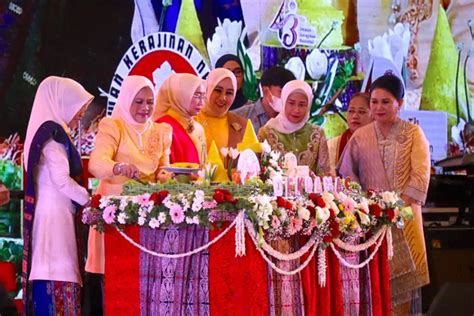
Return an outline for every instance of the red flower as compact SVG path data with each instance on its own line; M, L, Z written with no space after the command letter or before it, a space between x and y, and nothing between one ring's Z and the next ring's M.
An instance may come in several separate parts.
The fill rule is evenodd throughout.
M91 207L94 208L98 208L100 205L100 199L103 197L99 194L95 194L97 195L93 195L91 199Z
M317 206L322 208L326 207L326 203L325 202L321 196L315 193L311 193L310 192L309 197L313 203Z
M232 195L229 190L223 189L216 189L213 196L214 200L218 203L223 203L225 202L230 203L234 203Z
M330 214L329 218L330 220L334 220L336 217L336 215L333 209L329 209Z
M162 204L164 200L169 194L170 193L166 190L163 190L159 192L155 192L151 194L149 200L154 202L155 205L162 205Z
M224 194L221 190L217 189L214 191L213 198L218 204L225 202L224 201Z
M315 217L316 213L315 215L316 210L315 212L315 207L308 205L307 208L310 212L310 217Z
M276 201L278 207L285 208L286 206L286 201L283 197L279 196Z
M387 218L389 221L393 221L393 220L395 216L395 212L393 208L390 208L386 210Z
M369 206L369 210L370 214L376 217L380 217L382 213L382 211L381 207L377 204L370 204Z
M373 189L371 188L370 187L367 191L368 196L370 197L375 195L376 191Z
M286 209L291 211L292 209L293 211L293 206L291 202L287 201L286 202L285 209L286 207Z
M331 235L333 238L337 238L340 234L339 223L337 221L333 220L330 224L330 229Z

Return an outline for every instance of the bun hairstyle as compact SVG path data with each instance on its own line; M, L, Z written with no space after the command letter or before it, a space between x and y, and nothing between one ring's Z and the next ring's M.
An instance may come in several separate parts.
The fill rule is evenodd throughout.
M383 89L392 94L394 98L398 100L403 99L405 92L404 84L399 78L399 77L392 73L388 72L382 76L378 78L371 84L370 89L370 95L376 89Z

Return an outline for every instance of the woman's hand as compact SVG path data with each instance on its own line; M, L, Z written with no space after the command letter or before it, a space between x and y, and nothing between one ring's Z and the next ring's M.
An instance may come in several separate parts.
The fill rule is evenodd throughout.
M138 168L134 165L132 164L122 163L118 163L114 165L113 172L115 175L119 175L124 176L131 179L138 178L139 178L140 172Z

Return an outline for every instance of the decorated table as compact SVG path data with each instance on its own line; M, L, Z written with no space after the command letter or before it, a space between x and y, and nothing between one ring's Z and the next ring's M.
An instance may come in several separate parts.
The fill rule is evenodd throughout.
M105 232L106 263L105 274L105 310L108 315L145 315L176 311L172 301L187 301L190 313L219 315L229 313L237 315L259 315L276 314L285 309L284 290L273 287L272 275L290 276L309 275L310 283L303 284L302 299L291 304L302 304L296 309L309 314L342 314L342 293L334 293L338 287L330 283L335 269L339 274L339 266L354 269L370 269L370 307L373 315L390 314L390 295L388 283L388 260L393 256L392 229L402 228L405 220L411 218L411 208L405 208L394 192L361 192L357 184L337 179L316 177L310 186L308 181L304 184L296 178L290 190L286 186L283 196L273 194L279 187L259 180L249 181L245 185L203 184L141 184L133 181L126 185L121 196L93 196L91 207L84 210L83 222ZM280 240L297 240L299 246L288 254L271 246ZM172 288L187 278L195 279L199 287L188 289L188 293L176 292ZM357 262L347 261L347 253L367 253ZM329 300L324 304L318 303L318 297ZM308 295L308 284L313 287Z

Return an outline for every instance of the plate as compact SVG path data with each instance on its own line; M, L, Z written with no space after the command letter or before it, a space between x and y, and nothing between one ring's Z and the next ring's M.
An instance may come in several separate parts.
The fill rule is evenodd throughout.
M185 168L179 167L163 166L161 168L169 172L171 172L177 174L189 174L196 173L201 169L197 168Z

